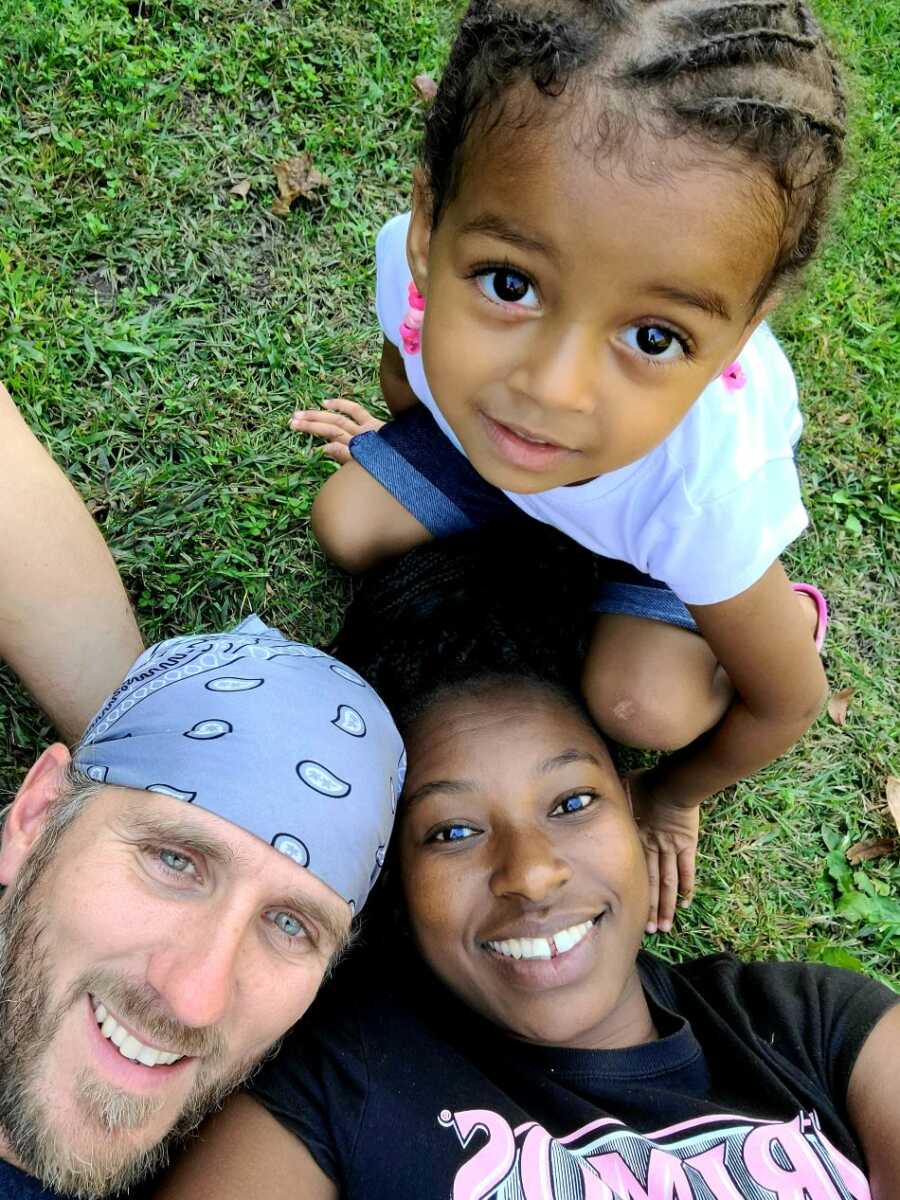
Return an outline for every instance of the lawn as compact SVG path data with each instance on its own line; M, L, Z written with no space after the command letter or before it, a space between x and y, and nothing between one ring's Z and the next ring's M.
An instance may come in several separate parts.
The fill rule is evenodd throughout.
M228 623L253 610L304 640L321 641L335 631L347 585L326 563L307 530L310 501L331 467L285 430L289 411L338 393L378 404L372 242L380 222L404 206L423 113L410 81L421 71L439 74L455 7L431 0L0 0L0 288L0 377L81 492L112 547L148 638ZM900 0L823 0L819 7L852 74L855 126L845 202L828 249L776 323L799 377L807 427L799 457L814 528L791 554L791 573L823 586L834 608L826 661L832 687L854 689L845 726L823 717L792 754L706 807L698 900L671 937L655 943L674 955L727 946L748 955L818 958L864 968L900 983L900 861L898 849L851 867L844 852L856 842L897 837L885 803L886 779L900 775L900 412L897 310L900 261L896 216L898 64L895 50ZM9 675L0 675L0 786L9 789L50 731ZM330 182L317 196L276 217L273 163L305 151Z

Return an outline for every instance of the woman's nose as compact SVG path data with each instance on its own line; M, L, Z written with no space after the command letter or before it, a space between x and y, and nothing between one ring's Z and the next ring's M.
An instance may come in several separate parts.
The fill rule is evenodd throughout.
M547 902L571 877L571 867L559 853L550 838L536 830L514 832L501 839L498 845L498 853L491 879L491 890L497 898L517 896L533 904Z
M564 328L548 323L546 330L533 340L529 352L512 373L509 383L512 389L528 398L543 411L588 415L595 409L598 383L599 357L596 336L589 327L570 324ZM540 430L549 434L551 430Z

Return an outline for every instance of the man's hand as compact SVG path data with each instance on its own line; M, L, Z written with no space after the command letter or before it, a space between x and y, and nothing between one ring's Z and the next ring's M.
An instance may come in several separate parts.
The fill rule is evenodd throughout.
M373 416L363 407L354 401L337 398L324 401L324 410L294 411L288 424L292 430L324 439L326 443L322 449L325 456L341 464L350 461L349 443L352 438L360 433L381 428L385 422Z
M647 933L667 932L671 929L677 904L686 908L691 902L695 885L695 864L699 827L699 806L684 807L669 803L654 790L652 770L639 770L628 773L625 782L646 855L650 887L650 907L646 929Z

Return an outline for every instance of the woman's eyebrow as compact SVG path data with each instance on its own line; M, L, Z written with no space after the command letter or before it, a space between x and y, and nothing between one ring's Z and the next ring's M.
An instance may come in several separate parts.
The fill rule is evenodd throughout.
M476 789L475 782L467 780L437 780L425 783L410 794L404 797L404 801L407 808L433 794L444 793L456 794L460 795L473 793Z
M582 763L601 768L601 763L599 759L589 752L575 748L571 748L548 758L539 764L535 773L543 775L574 763Z

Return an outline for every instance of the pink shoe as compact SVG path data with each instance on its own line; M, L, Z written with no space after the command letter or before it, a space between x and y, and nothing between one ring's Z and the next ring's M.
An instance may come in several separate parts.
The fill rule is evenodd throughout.
M793 583L792 587L795 592L808 596L815 603L817 614L817 624L814 636L816 649L821 652L824 643L828 620L828 606L824 595L813 585L805 583Z

